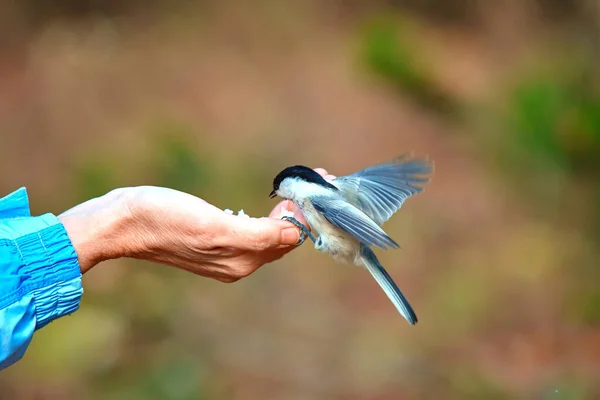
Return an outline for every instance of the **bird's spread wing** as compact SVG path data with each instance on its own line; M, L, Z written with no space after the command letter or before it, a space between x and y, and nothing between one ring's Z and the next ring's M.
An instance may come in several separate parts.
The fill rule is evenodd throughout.
M389 247L398 248L398 244L392 239L374 222L363 212L341 198L320 196L311 199L312 204L316 210L320 212L331 224L345 231L356 238L360 242L367 246L376 246L385 249Z
M403 155L389 162L364 169L353 174L336 178L331 183L338 187L347 200L361 210L380 226L390 218L402 205L409 197L422 191L425 183L429 182L427 175L433 171L433 164L425 158L416 159L408 155Z

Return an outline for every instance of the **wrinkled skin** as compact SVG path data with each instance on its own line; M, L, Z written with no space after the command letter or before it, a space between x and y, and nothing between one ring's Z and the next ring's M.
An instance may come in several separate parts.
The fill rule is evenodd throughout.
M65 227L78 255L82 274L105 260L126 257L141 259L174 267L223 282L234 282L251 274L264 265L279 259L295 248L299 238L299 230L291 223L280 219L282 207L293 212L296 219L306 225L304 215L289 201L282 201L275 206L268 217L252 218L227 214L222 210L195 196L168 188L148 186L115 189L103 196L78 205L58 216ZM322 168L315 169L328 180L335 178Z

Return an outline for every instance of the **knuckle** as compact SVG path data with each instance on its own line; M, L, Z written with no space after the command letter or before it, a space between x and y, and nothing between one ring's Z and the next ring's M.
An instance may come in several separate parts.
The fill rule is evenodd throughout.
M217 280L223 283L234 283L241 279L240 277L228 276L227 277L223 277L217 278Z
M244 278L250 275L255 271L258 266L256 263L252 262L248 262L239 265L235 267L231 273L231 277L237 280Z
M259 264L257 263L251 263L244 265L240 270L240 274L242 277L246 277L250 275L258 268Z
M264 251L270 248L272 245L269 234L268 236L264 231L260 231L255 234L251 239L253 248L258 251Z
M271 244L267 241L263 240L256 242L255 249L258 251L263 251L268 250L271 246Z

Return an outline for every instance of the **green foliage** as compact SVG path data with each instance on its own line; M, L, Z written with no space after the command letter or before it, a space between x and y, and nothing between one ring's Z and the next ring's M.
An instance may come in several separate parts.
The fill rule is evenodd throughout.
M463 367L459 368L454 368L449 372L452 392L459 396L456 398L471 399L488 399L492 400L511 399L510 395L500 387L497 383L493 382L481 372L468 367Z
M376 18L367 24L361 34L360 55L361 63L365 65L369 71L382 78L395 89L413 99L416 103L429 110L448 116L456 116L457 108L456 102L435 83L427 64L421 60L418 48L418 39L408 34L409 31L396 21L390 18Z
M108 400L118 399L147 400L158 399L187 400L200 400L208 398L204 388L204 381L198 367L198 361L181 354L174 354L171 358L156 360L159 362L143 363L137 363L136 367L122 371L118 370L106 375L97 382L104 382L95 392L99 394L96 398Z
M592 241L591 248L587 251L581 251L582 254L574 265L569 267L573 274L567 279L567 294L565 304L565 308L571 320L574 320L588 326L600 326L600 284L600 270L597 263L598 257L597 248ZM591 262L585 262L588 260L594 260Z
M74 187L78 198L82 201L102 195L117 187L149 184L168 187L195 194L202 188L206 188L213 182L212 177L213 170L212 157L205 153L201 153L194 132L189 125L168 120L153 123L145 135L147 139L145 152L123 146L114 146L101 151L96 151L87 157L73 169L74 181Z
M581 290L581 287L577 294L576 294L579 301L576 308L579 317L582 322L588 325L600 325L600 292L597 288L593 289Z
M117 181L117 174L115 166L110 161L102 160L89 160L73 169L74 179L74 185L76 192L76 197L82 201L92 198L100 196L115 188Z
M546 167L553 164L573 174L584 172L599 174L600 168L600 99L600 95L594 92L592 86L558 76L525 77L516 87L510 95L508 121L516 146L523 146L530 156Z
M524 146L529 153L542 159L550 158L566 165L566 156L558 140L556 119L565 104L565 94L561 87L554 81L543 81L539 82L526 80L518 86L512 95L509 118L513 121L514 129L510 130L515 133L514 137L519 145Z
M152 144L152 148L149 158L149 167L156 180L156 184L191 193L198 193L198 189L211 185L210 158L207 154L200 154L192 129L185 124L167 121L157 123L150 128L149 137Z
M510 176L523 184L521 188L539 211L547 205L547 212L556 214L560 206L577 208L577 201L583 204L599 204L589 209L588 226L584 228L594 230L600 234L600 204L596 201L600 188L600 94L582 71L576 74L560 71L551 73L528 75L521 79L510 93L507 112L502 123L507 135L498 151Z

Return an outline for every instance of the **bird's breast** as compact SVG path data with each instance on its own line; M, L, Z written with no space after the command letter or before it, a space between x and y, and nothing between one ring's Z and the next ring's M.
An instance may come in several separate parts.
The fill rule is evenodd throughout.
M337 261L345 263L354 263L360 249L360 244L357 239L343 230L333 225L318 211L314 207L308 198L298 205L302 211L312 231L318 235L319 239L315 248L319 251L328 253Z

